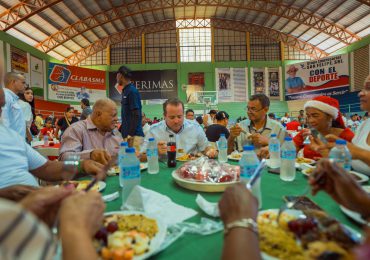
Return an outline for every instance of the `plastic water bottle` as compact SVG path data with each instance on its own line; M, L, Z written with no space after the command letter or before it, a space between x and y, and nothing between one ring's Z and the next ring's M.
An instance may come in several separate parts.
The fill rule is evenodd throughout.
M43 141L45 146L48 146L49 142L49 140L48 142L49 138L48 135L44 135L43 137Z
M331 150L329 154L329 158L332 159L347 171L350 171L351 169L351 164L352 158L351 154L348 149L346 145L347 142L344 140L336 140L336 146L333 148Z
M244 151L241 158L239 162L240 168L240 181L246 184L252 176L259 164L259 160L254 150L254 146L248 145L247 145L243 147ZM252 193L257 199L259 203L259 208L263 207L262 206L262 202L261 189L260 179L259 179L252 188Z
M295 167L296 153L296 148L292 141L292 137L286 137L284 143L281 148L282 154L281 158L280 177L283 181L292 181L295 179L296 171Z
M156 174L159 172L158 153L157 143L156 143L154 138L149 138L149 142L146 153L147 153L148 169L148 173L151 174Z
M219 152L218 157L218 161L222 163L224 163L228 161L227 154L227 140L225 136L225 134L221 134L218 143L218 150Z
M119 174L119 178L120 186L123 187L122 178L121 179L122 172L121 167L119 166L121 166L126 153L126 148L128 148L128 143L126 142L122 142L121 141L120 146L118 157L118 163L120 170Z
M123 183L122 192L122 207L123 207L132 190L136 185L140 185L141 180L140 169L140 163L138 159L135 154L135 148L126 148L126 153L120 165L121 176L120 177L122 185Z
M269 144L270 164L270 168L279 168L281 163L280 148L280 142L276 134L271 134L271 139L270 137Z

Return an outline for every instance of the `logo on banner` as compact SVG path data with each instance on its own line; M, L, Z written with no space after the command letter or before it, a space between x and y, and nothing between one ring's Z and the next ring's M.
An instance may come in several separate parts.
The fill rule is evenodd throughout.
M71 71L68 69L64 67L59 65L55 65L49 77L51 81L59 83L64 83L68 82L69 79L71 75Z

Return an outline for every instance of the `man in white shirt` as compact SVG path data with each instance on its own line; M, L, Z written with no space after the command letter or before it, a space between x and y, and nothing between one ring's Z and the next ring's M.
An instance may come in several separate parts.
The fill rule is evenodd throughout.
M4 92L5 90L5 104L2 115L3 122L5 126L12 129L25 138L26 136L26 128L25 117L23 113L22 107L19 105L18 101L19 99L18 94L23 93L25 89L25 78L20 74L13 72L9 72L5 74L4 82L5 86Z
M158 144L158 151L160 155L167 154L167 143L169 140L169 135L172 134L176 139L177 151L181 150L185 153L190 154L190 153L195 154L200 152L211 158L215 158L218 154L217 150L210 146L203 130L198 123L184 119L184 107L183 102L175 98L167 100L163 105L164 120L154 125L152 125L148 133L145 137L144 143L141 149L141 153L145 153L149 138L154 137Z

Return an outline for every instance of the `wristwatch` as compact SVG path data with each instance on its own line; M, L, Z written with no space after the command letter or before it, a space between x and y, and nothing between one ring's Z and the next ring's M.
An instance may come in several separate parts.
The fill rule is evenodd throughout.
M231 229L236 228L246 228L250 230L256 234L257 236L258 234L258 228L257 224L253 219L249 218L243 218L245 219L240 219L232 222L228 224L224 227L224 235L226 236Z

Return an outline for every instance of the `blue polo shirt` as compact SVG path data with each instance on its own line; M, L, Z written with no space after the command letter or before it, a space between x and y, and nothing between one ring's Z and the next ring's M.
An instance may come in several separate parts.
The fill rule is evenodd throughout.
M128 83L123 90L122 94L121 107L121 111L122 127L121 129L122 137L125 138L129 135L129 125L131 118L131 111L136 110L138 110L139 114L139 118L135 131L134 136L144 136L144 135L142 127L142 112L141 97L139 92L136 88L133 83Z
M303 88L305 84L304 84L303 80L299 77L295 77L293 78L287 78L286 81L286 86L287 90L288 88L292 89L297 88Z

